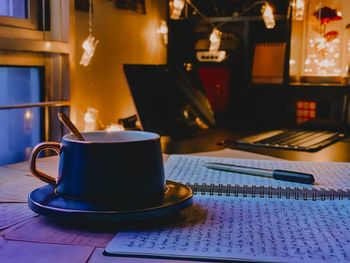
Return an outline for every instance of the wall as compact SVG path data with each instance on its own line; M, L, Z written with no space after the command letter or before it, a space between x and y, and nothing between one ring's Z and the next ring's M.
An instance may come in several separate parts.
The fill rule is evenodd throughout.
M128 10L117 9L113 5L114 1L106 0L93 0L93 34L99 41L91 65L87 67L79 65L80 58L82 54L81 44L88 35L88 13L81 11L75 11L75 53L75 62L72 68L71 106L71 118L81 130L84 128L84 113L88 107L92 107L98 110L98 120L102 127L112 123L117 123L117 119L129 116L136 113L133 103L122 68L123 63L148 64L159 64L166 63L166 48L157 32L161 19L165 19L166 11L166 1L160 0L146 0L146 15L141 14Z

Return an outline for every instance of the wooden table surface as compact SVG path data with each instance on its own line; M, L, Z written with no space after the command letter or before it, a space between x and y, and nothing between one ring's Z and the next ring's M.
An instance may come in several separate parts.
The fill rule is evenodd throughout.
M108 257L103 255L103 250L116 233L119 226L118 224L91 224L81 223L77 224L65 223L34 214L27 206L27 194L45 184L30 175L27 162L17 164L0 167L0 262L178 262L190 262L186 261L157 259ZM315 154L295 152L284 153L281 150L279 155L274 151L270 152L271 157L259 155L259 153L267 153L272 150L251 149L248 153L234 150L227 150L211 153L212 156L263 159L272 159L276 157L298 158L302 160L335 161L349 161L350 148L348 142L340 142L336 145L333 145ZM208 150L219 150L224 148L216 143L220 140L227 138L225 133L214 134L210 133L201 138L193 139L186 143L177 141L170 142L167 138L163 138L163 150L167 153L174 151L181 153ZM52 174L57 174L58 157L51 157L38 160L38 167ZM198 145L191 148L188 144Z

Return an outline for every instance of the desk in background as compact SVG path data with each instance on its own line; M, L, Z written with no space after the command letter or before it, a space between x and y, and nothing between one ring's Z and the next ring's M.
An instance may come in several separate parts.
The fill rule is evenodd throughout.
M232 142L244 137L251 135L257 132L251 132L249 133L240 131L220 130L209 130L195 136L184 139L171 139L168 137L162 137L161 139L163 151L168 154L174 154L179 153L183 154L210 151L214 151L223 149L227 146L220 144L226 141ZM233 145L229 148L243 151L270 156L287 160L304 161L346 162L350 162L350 138L346 138L341 141L337 142L322 149L316 152L307 152L288 150L259 147L255 147L247 146L245 147Z

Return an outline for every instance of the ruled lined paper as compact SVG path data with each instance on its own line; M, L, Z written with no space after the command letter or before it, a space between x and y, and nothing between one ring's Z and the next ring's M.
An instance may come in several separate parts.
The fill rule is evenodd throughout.
M204 259L208 258L222 260L239 259L293 262L345 262L350 261L350 229L349 225L350 207L346 201L321 201L307 202L299 200L292 200L272 198L235 198L227 196L196 195L194 201L194 206L186 209L177 217L170 219L161 225L157 224L150 228L121 232L116 235L106 248L107 253L122 255L141 255L155 257L164 257L195 258Z
M167 179L185 183L192 183L223 184L255 185L260 186L313 188L338 189L350 189L350 163L334 162L311 162L289 161L262 160L246 159L221 158L207 157L201 157L185 155L171 155L165 164L165 170ZM209 169L201 165L207 162L219 162L253 167L273 169L280 169L310 173L314 175L316 184L312 185L284 181L244 174L235 173L220 171Z

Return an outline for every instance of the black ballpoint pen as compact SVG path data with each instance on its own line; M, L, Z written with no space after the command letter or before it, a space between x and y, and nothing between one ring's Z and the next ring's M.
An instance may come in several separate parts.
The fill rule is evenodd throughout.
M289 181L294 182L309 184L313 184L315 181L314 177L312 174L300 172L284 170L274 169L270 169L251 167L237 165L220 163L206 163L202 165L210 169L229 172L233 172L253 175L258 176L273 178L279 180Z

